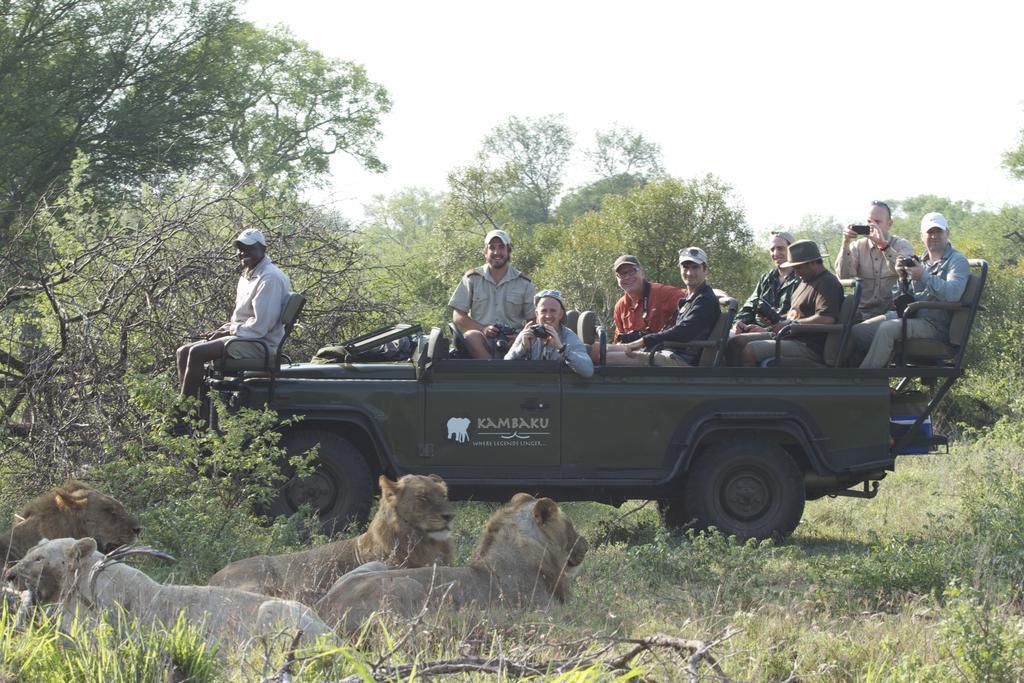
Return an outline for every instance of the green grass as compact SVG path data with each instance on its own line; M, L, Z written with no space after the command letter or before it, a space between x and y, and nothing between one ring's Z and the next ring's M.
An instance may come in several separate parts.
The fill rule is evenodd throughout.
M588 657L607 662L629 649L616 638L640 638L658 633L715 643L710 652L733 680L894 681L1012 681L1024 678L1024 607L1020 585L1024 572L1024 448L1016 430L1005 429L994 437L957 445L949 455L902 458L874 500L824 499L808 503L803 520L787 544L740 544L717 535L697 536L667 533L659 524L654 505L635 502L618 509L588 502L563 504L592 545L571 603L528 614L432 614L413 625L383 619L342 650L326 648L293 666L294 680L327 681L354 675L371 681L373 666L417 665L466 657L538 664ZM6 617L0 635L0 680L146 680L171 666L196 672L194 680L260 680L281 668L287 643L216 657L201 650L184 626L160 636L137 634L125 641L101 630L88 632L89 645L61 645L50 624L15 633ZM619 670L584 661L570 673L544 673L536 680L589 681L683 679L687 657L666 649L638 656ZM459 563L466 560L492 505L460 503L455 530ZM414 680L410 669L381 670L380 679ZM518 675L462 674L460 680L517 680Z

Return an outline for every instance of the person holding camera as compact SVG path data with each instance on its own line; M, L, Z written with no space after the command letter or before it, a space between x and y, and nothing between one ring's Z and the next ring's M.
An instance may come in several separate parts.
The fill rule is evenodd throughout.
M893 288L897 280L897 262L899 258L915 255L913 245L906 239L891 234L892 223L890 207L883 201L872 201L865 224L859 225L847 225L843 232L843 242L835 264L835 272L839 278L857 278L861 280L862 291L858 311L859 319L867 319L893 310Z
M901 259L896 266L898 278L905 278L906 301L958 302L963 295L970 273L970 267L967 258L949 243L949 229L947 219L940 213L933 212L923 215L921 222L921 237L928 251L920 260L914 255ZM901 312L893 310L854 326L855 336L858 328L872 334L867 354L860 365L861 368L884 368L891 362L896 340L902 336L903 322L900 318ZM906 319L908 338L948 339L951 314L948 310L922 309L917 316Z
M789 310L793 293L802 281L792 268L782 267L788 257L788 247L795 241L791 233L784 231L776 231L771 233L768 245L770 257L775 264L774 268L762 274L754 291L739 310L736 315L726 352L728 365L738 365L745 345L751 341L771 338L771 327L778 324Z
M505 356L505 360L555 360L562 361L581 377L588 378L594 374L594 366L586 347L576 334L563 324L566 316L566 311L561 294L558 290L544 289L535 295L535 314L532 324L526 324Z
M844 297L843 287L838 278L824 266L818 244L811 239L792 242L788 249L788 259L781 267L792 268L803 281L793 294L791 305L786 317L772 327L775 338L781 333L790 335L780 339L772 338L755 339L744 345L739 355L740 365L750 367L757 366L767 359L775 358L777 343L782 361L821 363L826 339L826 333L792 334L802 324L822 323L827 324L836 323Z
M614 319L615 331L613 343L627 343L639 339L644 335L661 331L675 320L678 301L687 295L685 290L674 286L649 281L637 257L627 254L617 258L613 264L613 272L623 295L614 305Z
M687 294L677 302L675 322L661 331L646 334L639 338L624 344L609 345L606 351L606 364L612 365L694 366L699 358L700 350L687 348L678 352L654 349L664 342L678 342L683 343L707 339L721 314L718 296L706 280L709 268L707 254L697 246L679 250L679 264L680 272Z
M532 316L535 288L530 278L511 266L512 242L505 230L491 230L484 238L484 265L466 271L448 304L452 311L453 321L463 333L467 349L472 357L478 359L493 359L497 350L511 341L524 321Z

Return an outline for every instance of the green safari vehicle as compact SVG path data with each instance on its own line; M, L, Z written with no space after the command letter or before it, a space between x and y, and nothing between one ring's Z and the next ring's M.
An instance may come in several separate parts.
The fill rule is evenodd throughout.
M632 499L657 500L666 525L716 528L740 538L786 538L801 520L805 501L827 496L874 497L899 456L935 452L947 439L931 431L930 414L963 371L963 357L988 269L985 261L972 261L972 275L961 303L940 305L954 310L949 342L907 340L899 346L895 366L877 371L846 367L851 328L861 287L853 281L837 324L799 326L829 334L823 366L735 368L721 364L736 302L723 299L725 310L709 341L702 342L700 365L692 368L596 366L593 378L582 378L557 361L483 361L452 357L453 331L434 328L424 335L418 326L393 325L343 345L348 357L334 363L274 364L262 369L218 367L206 381L231 407L268 405L284 417L301 415L303 420L285 429L282 442L291 453L319 446L318 463L311 477L290 479L269 512L284 515L307 503L315 507L327 532L367 517L375 491L376 475L438 474L446 480L452 500L503 501L519 490L566 500L619 504ZM360 362L365 350L402 337L417 341L412 359L394 362ZM938 304L918 302L905 315Z

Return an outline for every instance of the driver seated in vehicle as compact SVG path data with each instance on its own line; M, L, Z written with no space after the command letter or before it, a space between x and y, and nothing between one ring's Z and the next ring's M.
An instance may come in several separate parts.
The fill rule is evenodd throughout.
M566 310L561 294L558 290L544 289L534 296L535 314L531 324L525 325L506 354L504 360L557 360L563 362L579 375L588 379L594 372L594 366L586 347L576 334L564 325Z

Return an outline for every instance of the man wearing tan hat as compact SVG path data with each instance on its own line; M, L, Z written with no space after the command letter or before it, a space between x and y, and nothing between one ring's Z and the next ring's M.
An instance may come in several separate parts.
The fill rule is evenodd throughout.
M179 347L176 352L176 359L181 395L198 396L205 363L221 358L226 343L234 341L227 349L232 358L264 358L266 354L273 356L284 336L284 329L281 318L291 290L289 278L274 264L266 253L266 239L260 230L250 228L242 231L234 241L237 256L243 268L236 290L236 304L230 320L212 332L204 334L200 340Z
M463 333L467 349L472 357L478 359L493 359L498 346L504 346L513 340L525 321L532 318L535 288L530 278L510 265L512 242L505 230L491 230L484 238L484 265L466 271L448 304L452 311L453 321Z
M615 343L626 343L637 340L646 334L659 332L675 320L677 312L677 304L686 294L685 290L674 286L648 281L637 257L632 255L622 255L613 262L613 270L618 286L623 290L623 295L614 305Z
M686 287L687 295L678 301L674 324L661 331L647 334L626 344L608 345L606 359L607 365L638 365L694 366L699 358L700 349L664 350L654 350L657 346L665 342L676 342L683 343L707 339L721 314L721 308L716 293L706 281L709 268L707 254L697 246L679 250L679 265L681 277Z
M817 243L810 240L795 241L788 248L788 260L779 266L783 268L792 268L803 281L794 293L786 318L772 327L772 332L776 333L789 326L812 323L831 324L837 320L844 296L843 286L835 275L825 268ZM821 361L826 338L825 332L816 334L794 335L778 342L773 339L762 339L751 341L742 349L741 364L745 366L756 366L766 359L775 357L776 343L781 343L781 359Z

